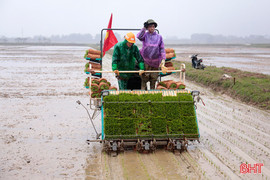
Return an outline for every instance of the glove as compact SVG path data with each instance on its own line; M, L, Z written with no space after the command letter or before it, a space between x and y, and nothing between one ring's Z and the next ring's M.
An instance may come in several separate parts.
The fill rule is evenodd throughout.
M163 59L160 64L159 67L162 67L160 68L165 67L165 60Z
M185 72L187 70L183 69L182 68L181 72Z
M95 71L91 69L90 72L91 74L95 74Z
M164 66L162 68L161 66L162 73L165 74L166 74L168 69Z
M147 30L148 24L147 22L144 22L144 26Z
M116 76L119 76L119 70L114 70L114 73L118 75Z
M139 73L139 74L141 77L144 72L144 70L140 70Z

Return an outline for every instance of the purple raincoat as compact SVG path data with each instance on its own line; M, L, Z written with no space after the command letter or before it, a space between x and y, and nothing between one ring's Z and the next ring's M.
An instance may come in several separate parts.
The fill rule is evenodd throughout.
M141 55L143 58L145 63L152 67L158 68L160 64L162 59L166 59L166 54L165 52L163 40L161 35L160 35L155 32L151 34L148 31L147 33L145 28L142 28L140 32L137 34L137 38L141 41L143 42L142 50L141 48L140 51Z

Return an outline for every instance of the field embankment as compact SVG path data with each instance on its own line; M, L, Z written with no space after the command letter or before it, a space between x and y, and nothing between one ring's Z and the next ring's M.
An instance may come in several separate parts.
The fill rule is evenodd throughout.
M266 110L270 110L270 76L263 74L244 71L232 68L224 67L219 68L215 66L208 66L205 70L201 70L195 69L191 67L191 63L185 61L186 67L186 75L187 79L194 81L201 84L212 88L213 90L224 93L234 98L239 99L247 104L251 104ZM179 61L174 61L175 67L179 67Z

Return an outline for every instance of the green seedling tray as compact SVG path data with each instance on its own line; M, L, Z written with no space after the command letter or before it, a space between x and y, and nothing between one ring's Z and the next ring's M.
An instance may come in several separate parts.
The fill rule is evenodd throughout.
M127 139L134 138L135 140L138 136L149 137L156 136L160 138L174 137L179 137L179 134L184 134L188 138L198 138L199 134L193 98L190 93L178 93L177 96L162 96L162 93L152 94L144 94L142 95L125 93L121 93L118 95L110 95L103 97L103 114L102 119L104 132L103 133L105 139L112 139L116 138Z

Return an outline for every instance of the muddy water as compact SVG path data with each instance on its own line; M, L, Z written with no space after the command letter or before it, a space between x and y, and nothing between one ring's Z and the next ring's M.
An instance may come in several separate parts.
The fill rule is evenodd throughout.
M0 46L0 143L1 147L0 160L0 179L266 179L270 179L270 124L269 119L270 113L243 104L223 95L217 94L205 87L201 87L191 82L186 82L188 90L200 90L206 106L199 104L197 110L198 120L201 137L201 142L190 143L187 152L178 155L161 149L152 154L139 154L133 151L129 151L120 154L116 157L112 157L102 152L101 143L85 143L89 139L95 139L95 133L88 119L86 111L80 106L76 104L76 100L80 100L85 106L89 101L87 91L83 86L85 75L83 71L86 62L82 57L88 47L78 46ZM240 164L244 163L263 163L262 174L240 174ZM109 71L111 57L107 54L104 59L104 69ZM117 86L116 79L111 74L103 75ZM100 133L100 116L93 121ZM228 49L223 52L232 52Z
M85 141L95 136L94 132L89 128L90 124L87 120L87 115L84 109L75 103L79 98L84 104L88 104L87 93L83 88L84 78L83 69L85 62L82 58L84 52L87 47L72 47L24 46L20 47L16 46L8 46L6 47L0 47L0 120L0 142L1 146L0 161L0 179L71 179L75 177L84 178L90 147Z
M257 72L270 75L270 48L258 48L247 46L210 46L206 46L200 45L202 46L190 46L174 47L177 55L177 59L183 61L187 61L191 62L189 56L193 54L199 54L198 57L203 59L203 63L208 66L226 67L230 67L252 72Z

